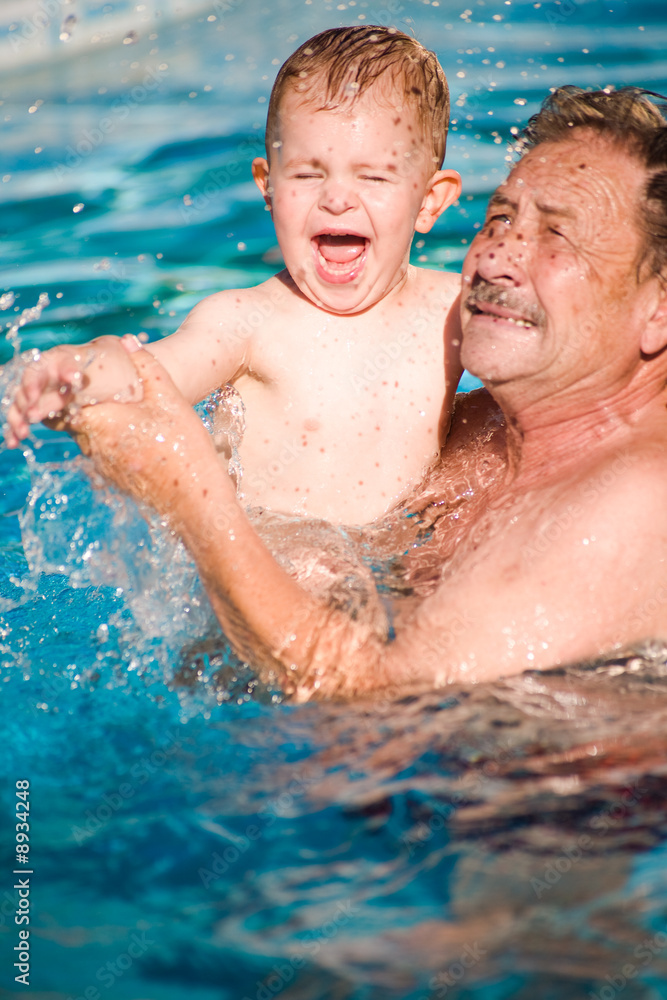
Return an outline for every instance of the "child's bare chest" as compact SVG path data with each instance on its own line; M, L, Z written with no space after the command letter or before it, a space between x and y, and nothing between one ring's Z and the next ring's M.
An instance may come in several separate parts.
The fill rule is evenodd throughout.
M240 454L248 475L246 479L247 499L281 509L289 509L291 500L307 513L331 517L334 508L343 520L365 522L383 511L419 474L438 449L438 424L444 395L443 357L437 345L413 345L411 337L395 337L371 348L355 338L333 338L328 343L317 338L301 345L295 343L264 359L262 379L245 374L236 384L246 406L246 431Z

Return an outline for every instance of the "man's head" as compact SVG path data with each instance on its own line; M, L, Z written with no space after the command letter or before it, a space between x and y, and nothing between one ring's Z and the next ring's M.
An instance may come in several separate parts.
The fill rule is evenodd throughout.
M383 99L395 108L397 95L403 106L411 109L420 127L424 143L429 147L432 157L432 172L438 169L444 160L449 117L449 93L446 77L435 55L413 38L394 28L370 25L330 28L302 44L281 67L272 90L267 117L266 142L267 157L270 163L276 142L280 142L281 105L288 89L300 95L304 103L320 109L332 109L351 105L372 86L378 102Z
M596 400L624 390L649 357L663 353L667 338L665 285L662 275L667 230L662 193L667 191L667 175L663 170L666 122L641 91L592 94L566 87L549 98L542 111L531 120L521 141L525 153L490 200L486 223L474 241L464 264L463 363L492 386L521 386L533 400L558 397L569 401Z
M413 39L394 30L369 26L335 29L323 33L303 45L281 70L273 90L267 128L267 157L253 161L253 176L270 209L287 270L301 292L315 305L336 314L354 314L374 306L406 280L413 232L427 233L445 208L459 196L461 180L455 171L437 170L444 154L448 102L446 81L434 55Z
M645 234L646 242L644 260L654 273L662 272L667 264L667 133L666 106L658 107L650 98L666 99L660 95L636 87L624 87L616 91L608 89L592 92L571 86L557 88L545 101L539 112L532 116L519 139L519 148L524 154L541 143L563 141L572 136L573 130L586 129L604 138L612 145L636 158L645 171L646 185L639 206L638 223Z

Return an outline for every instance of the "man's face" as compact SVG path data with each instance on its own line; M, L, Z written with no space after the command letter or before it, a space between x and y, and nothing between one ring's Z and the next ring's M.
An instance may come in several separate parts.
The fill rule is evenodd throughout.
M612 391L636 363L643 291L636 274L643 238L637 225L638 207L646 176L638 161L605 139L580 128L568 141L540 144L519 162L490 200L485 225L472 243L463 267L462 362L492 387L518 379L549 397L594 384Z
M403 102L397 94L378 93L375 85L353 102L335 110L317 110L317 105L306 101L291 87L282 98L279 144L272 152L269 176L265 175L266 161L256 160L253 166L255 178L270 204L278 241L288 270L302 292L315 304L337 314L355 313L373 305L403 280L407 270L410 245L414 231L427 232L437 217L422 211L428 198L429 184L435 172L430 143L424 143L415 111L411 107L395 110ZM452 200L458 196L458 188L452 188Z

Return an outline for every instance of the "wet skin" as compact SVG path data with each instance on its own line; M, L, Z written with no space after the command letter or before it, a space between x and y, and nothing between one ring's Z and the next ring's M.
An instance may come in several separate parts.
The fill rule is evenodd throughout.
M667 440L667 298L661 278L642 267L637 219L645 178L639 165L625 152L584 132L561 144L539 146L518 165L492 204L486 227L472 247L465 264L464 351L490 385L505 417L505 443L489 429L485 413L460 412L450 441L424 490L422 509L434 511L434 545L442 561L439 578L432 574L423 598L398 625L393 641L309 595L277 566L238 507L229 480L211 461L212 445L158 365L142 353L133 356L148 395L141 404L92 408L76 419L102 472L164 513L193 554L222 627L239 652L300 700L322 694L345 696L492 680L505 675L593 658L648 637L667 637L667 473L664 457ZM456 478L489 486L464 517L444 517ZM614 240L597 219L601 199ZM233 521L216 527L222 503ZM135 455L128 469L129 438ZM487 441L478 447L480 429Z
M414 232L427 233L445 207L458 197L461 182L455 171L435 169L430 141L423 135L413 107L405 107L403 95L377 86L364 93L351 104L325 110L290 87L282 99L280 133L270 163L258 157L252 166L255 179L271 210L276 232L287 269L302 293L319 307L342 315L360 312L374 305L406 280L411 240ZM357 238L344 242L345 235Z

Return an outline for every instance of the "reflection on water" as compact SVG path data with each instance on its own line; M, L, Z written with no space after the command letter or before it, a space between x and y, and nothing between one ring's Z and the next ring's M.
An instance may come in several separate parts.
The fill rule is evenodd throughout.
M263 686L226 649L186 554L128 504L89 483L67 437L36 428L27 454L0 452L0 703L4 772L1 849L4 873L13 871L14 781L31 780L33 882L31 995L52 999L179 1000L186 994L204 1000L436 1000L656 999L667 996L666 651L657 645L598 664L410 698L294 706ZM534 110L549 86L639 83L665 91L667 31L661 6L642 2L502 3L353 2L230 0L225 2L8 0L0 8L0 94L4 148L0 185L0 357L106 333L167 334L200 297L219 288L253 284L280 266L269 216L250 181L250 161L261 152L266 99L278 64L311 33L338 22L396 23L433 46L449 73L453 111L447 163L465 176L462 200L413 249L414 262L457 268L506 161L505 137ZM368 552L355 533L294 523L258 511L258 523L286 562L321 591L386 625L387 592L375 599L370 574L394 564L381 528ZM0 894L0 942L9 957L17 939L10 876ZM9 958L2 966L0 988L16 997ZM323 531L329 533L329 562L312 560ZM433 567L424 565L410 585L432 586ZM405 548L414 541L414 521L405 520Z

